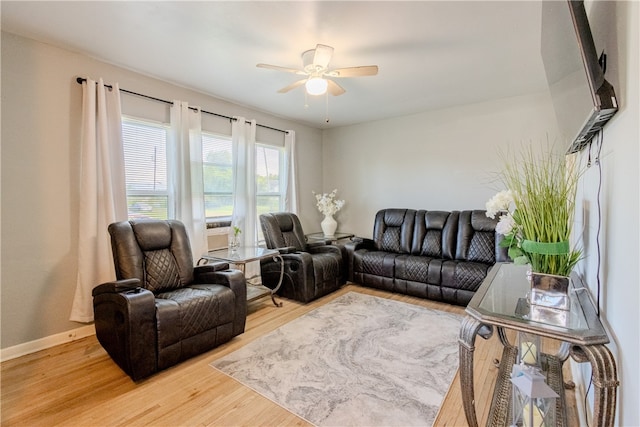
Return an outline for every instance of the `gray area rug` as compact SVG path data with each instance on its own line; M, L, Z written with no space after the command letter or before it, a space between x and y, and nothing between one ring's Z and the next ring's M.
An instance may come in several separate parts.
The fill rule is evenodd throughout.
M297 415L318 426L431 426L458 367L458 338L461 316L382 298L350 292L254 341L211 364L216 368Z

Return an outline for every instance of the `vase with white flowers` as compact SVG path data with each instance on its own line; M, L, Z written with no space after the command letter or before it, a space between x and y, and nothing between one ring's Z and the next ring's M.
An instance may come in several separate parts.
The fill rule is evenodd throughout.
M337 228L337 222L333 217L344 205L345 201L336 199L337 189L335 189L330 193L319 194L313 193L315 195L317 208L325 217L321 223L321 227L325 236L333 236Z
M498 193L486 203L487 216L493 218L500 216L495 231L505 236L501 244L509 249L509 255L516 264L531 264L532 287L539 286L551 291L559 290L565 292L568 287L568 277L583 253L579 250L571 247L570 240L574 215L576 192L579 175L577 171L567 165L565 156L554 152L548 147L540 153L530 147L519 155L506 158L506 166L500 176L503 183L508 189ZM537 274L549 275L542 279Z

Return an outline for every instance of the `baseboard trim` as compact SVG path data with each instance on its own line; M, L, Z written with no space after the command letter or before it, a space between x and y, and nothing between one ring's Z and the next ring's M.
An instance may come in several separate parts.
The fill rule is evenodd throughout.
M0 349L0 362L2 362L13 359L58 345L70 342L93 335L95 335L95 328L93 324L49 336L3 349Z

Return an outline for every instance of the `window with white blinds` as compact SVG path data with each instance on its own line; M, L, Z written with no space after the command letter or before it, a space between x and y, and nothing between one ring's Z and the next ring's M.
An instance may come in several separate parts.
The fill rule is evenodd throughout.
M272 146L256 144L256 178L257 214L282 211L283 207L284 194L282 194L284 187L282 180L281 166L283 163L283 150Z
M137 120L123 117L122 127L125 164L127 201L129 218L145 218L168 219L170 203L167 182L167 138L168 126L156 123Z
M202 137L203 168L205 212L208 222L225 222L231 220L233 205L233 171L232 142L230 138L203 132Z
M167 138L169 126L165 124L124 117L122 123L126 178L127 199L129 218L148 218L165 219L172 218L172 199L168 186ZM231 137L202 132L203 173L205 214L208 222L224 226L231 221L233 206L233 154ZM282 148L256 143L256 215L269 212L282 211L284 201L284 190L282 169L284 162L284 152Z

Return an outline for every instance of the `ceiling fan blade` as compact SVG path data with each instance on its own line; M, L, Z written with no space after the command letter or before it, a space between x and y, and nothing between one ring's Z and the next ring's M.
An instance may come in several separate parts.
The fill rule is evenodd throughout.
M337 96L341 95L347 91L338 84L332 80L328 79L326 79L328 83L328 87L327 89L330 94L334 96Z
M374 65L368 66L362 66L352 67L337 69L327 72L326 75L333 77L349 77L370 76L377 75L378 71L378 66Z
M266 64L259 63L259 64L255 65L260 68L270 69L280 71L298 74L301 75L306 75L307 73L300 69L297 69Z
M278 93L285 93L290 91L304 84L307 80L308 79L303 79L295 82L279 90L278 89Z
M317 44L314 55L313 64L322 68L327 68L333 54L334 48L330 46L319 44Z

